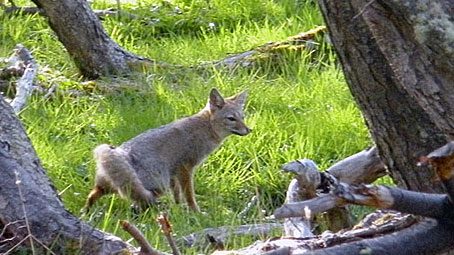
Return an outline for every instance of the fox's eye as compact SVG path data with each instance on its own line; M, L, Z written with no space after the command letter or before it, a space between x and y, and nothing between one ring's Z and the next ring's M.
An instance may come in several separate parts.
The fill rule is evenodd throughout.
M235 121L237 120L233 117L228 117L226 118L230 121Z

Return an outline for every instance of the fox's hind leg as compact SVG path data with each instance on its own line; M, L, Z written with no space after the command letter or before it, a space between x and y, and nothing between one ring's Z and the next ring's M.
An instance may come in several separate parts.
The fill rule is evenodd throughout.
M90 194L87 200L87 206L89 207L101 196L108 193L117 193L124 198L130 198L138 205L142 208L145 208L151 204L155 204L156 200L155 195L144 187L137 175L134 168L129 163L129 157L126 151L120 148L116 148L107 144L103 144L96 147L93 153L97 165L95 181L95 187Z
M87 212L94 203L101 197L105 194L104 190L100 187L99 186L95 186L89 194L84 207L83 210Z
M112 189L110 184L109 182L103 174L97 169L97 171L95 179L95 183L94 187L89 194L86 201L85 205L83 208L84 213L85 212L89 212L88 211L93 204L100 198L104 195L111 193L112 193Z

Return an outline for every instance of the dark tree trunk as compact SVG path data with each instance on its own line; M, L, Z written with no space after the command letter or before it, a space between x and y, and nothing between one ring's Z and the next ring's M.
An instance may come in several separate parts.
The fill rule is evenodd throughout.
M454 2L449 0L409 0L371 1L367 0L341 1L320 0L320 6L329 30L332 41L342 64L344 72L352 93L362 111L373 138L384 161L398 185L409 189L430 192L442 191L440 184L434 182L434 172L427 168L416 168L416 162L418 157L427 153L454 138L454 39L452 35L454 29L453 16Z
M333 247L325 248L329 243L324 239L323 245L308 249L308 244L301 240L289 239L278 239L237 251L217 254L270 254L438 254L445 252L452 254L454 249L453 194L454 161L452 143L447 143L454 138L454 0L318 0L335 49L338 55L350 89L365 118L382 160L387 166L395 181L402 187L418 191L435 192L448 191L448 195L430 194L393 189L391 202L383 206L432 218L420 218L419 222L401 230L374 236L364 236L353 242L337 243ZM289 208L296 213L289 217L302 217L305 209L317 213L315 209L326 210L344 202L357 203L362 199L379 195L379 190L388 188L357 186L358 196L347 195L332 202L332 197L341 194L342 188L323 197L312 207L307 204L312 200L286 205L292 207L298 204L299 208ZM420 163L435 163L433 168L416 166L420 158ZM370 199L370 205L383 203L382 199ZM436 149L447 144L444 148Z
M123 250L128 250L132 248L118 238L99 231L82 222L66 210L46 174L23 128L10 107L0 95L0 233L0 254L4 253L23 240L27 239L21 244L27 244L15 249L30 249L32 241L38 254L44 254L44 248L33 239L34 237L57 254L111 254ZM27 223L30 231L27 229Z
M49 0L32 0L36 5L43 10L48 19L50 25L72 58L79 69L82 75L88 78L96 78L103 75L122 74L129 73L138 63L151 61L137 56L124 50L107 35L99 19L90 8L87 0L61 0L57 1Z

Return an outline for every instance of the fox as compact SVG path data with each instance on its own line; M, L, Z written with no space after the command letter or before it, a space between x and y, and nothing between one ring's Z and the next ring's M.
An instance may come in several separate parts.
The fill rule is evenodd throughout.
M227 98L223 98L218 89L214 88L210 91L207 105L199 112L159 127L150 129L123 143L117 147L107 144L101 144L92 151L96 165L96 170L93 188L89 194L84 208L86 212L100 197L114 192L123 198L132 200L134 206L142 210L157 203L157 199L165 193L172 192L175 203L180 203L183 195L189 208L197 213L201 211L196 201L194 189L194 175L196 167L211 153L217 149L225 139L232 134L242 136L248 135L252 130L244 123L244 108L247 96L247 90Z

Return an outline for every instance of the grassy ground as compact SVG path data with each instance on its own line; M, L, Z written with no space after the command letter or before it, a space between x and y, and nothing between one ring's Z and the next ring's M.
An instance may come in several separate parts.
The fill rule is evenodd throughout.
M114 196L106 196L98 202L93 213L82 217L94 226L128 239L128 235L119 229L118 220L129 219L142 230L153 245L163 250L169 250L154 221L158 210L168 210L177 237L209 227L259 222L275 208L283 203L286 187L291 177L279 171L281 164L300 158L311 158L323 169L336 161L361 150L370 144L367 130L349 92L342 74L335 62L335 54L325 46L322 58L315 62L310 60L307 53L299 53L279 65L270 64L253 70L230 73L211 71L203 74L170 72L137 74L127 82L142 87L141 93L129 91L105 95L93 94L77 97L62 95L52 99L34 97L20 116L50 177L59 191L67 208L77 216L92 185L94 166L91 151L99 143L119 144L144 131L198 111L205 105L210 88L217 87L225 96L247 89L250 95L247 106L247 123L254 131L247 137L231 137L199 167L196 177L196 191L199 204L206 215L191 213L183 206L165 202L157 209L152 209L137 217L130 212L129 203ZM187 65L223 58L230 53L243 51L270 41L277 41L324 23L314 1L291 0L275 1L244 0L228 1L219 0L207 1L198 0L165 2L143 1L125 3L121 8L140 16L137 20L106 18L103 23L107 31L121 46L140 55L166 62ZM41 16L7 16L0 13L0 56L8 56L15 44L20 43L31 49L40 65L39 82L45 86L58 85L62 90L83 88L82 80L66 52ZM244 219L240 219L237 215L254 195L259 195L259 202ZM243 246L251 242L247 237L230 241L228 249ZM100 9L115 6L115 4L95 0L92 7ZM183 254L196 254L208 251L193 249L184 250ZM110 83L114 85L120 81L105 79L94 83Z

